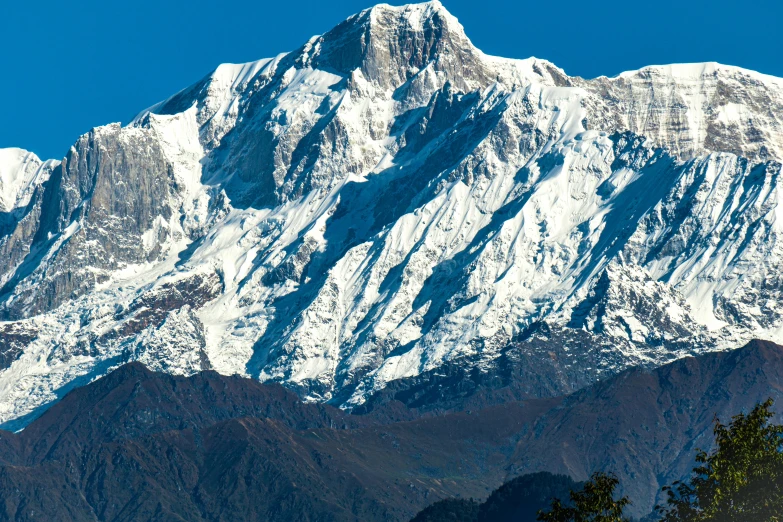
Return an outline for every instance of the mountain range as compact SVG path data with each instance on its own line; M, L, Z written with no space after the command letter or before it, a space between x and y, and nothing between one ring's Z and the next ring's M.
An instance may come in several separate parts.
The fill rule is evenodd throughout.
M369 411L396 395L415 408L449 409L470 394L481 405L566 396L633 367L642 373L683 357L738 348L755 337L783 342L781 211L779 179L783 157L783 79L713 63L645 67L610 78L573 78L547 60L490 57L472 45L459 22L436 1L399 7L379 5L355 15L291 52L248 64L223 64L196 84L139 113L130 123L99 126L78 138L62 159L44 161L21 149L0 150L0 421L6 430L20 430L73 389L133 361L172 375L191 375L206 370L282 384L306 401ZM587 463L562 463L581 477Z

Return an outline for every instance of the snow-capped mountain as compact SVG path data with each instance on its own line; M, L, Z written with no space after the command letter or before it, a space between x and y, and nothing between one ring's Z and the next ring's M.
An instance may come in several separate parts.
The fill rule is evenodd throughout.
M718 64L658 66L593 80L572 77L544 59L512 60L485 55L471 44L458 21L438 1L399 7L380 5L357 14L291 53L242 65L223 64L201 81L141 113L129 124L98 127L78 139L61 162L43 162L21 150L0 151L0 253L0 419L17 428L69 389L132 359L156 369L185 374L206 368L284 382L308 399L353 406L392 380L415 376L449 362L488 368L501 351L535 349L542 372L557 367L560 393L633 365L656 365L696 351L737 347L753 336L783 341L781 295L783 208L778 180L783 159L783 79Z

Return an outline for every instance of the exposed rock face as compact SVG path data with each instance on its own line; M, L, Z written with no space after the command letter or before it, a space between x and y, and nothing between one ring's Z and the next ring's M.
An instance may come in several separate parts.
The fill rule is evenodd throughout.
M713 63L645 67L641 70L624 73L616 78L600 78L592 80L573 79L573 85L579 85L600 96L613 112L617 128L624 128L653 139L656 143L667 147L680 157L688 158L703 150L728 152L757 161L772 159L780 160L783 153L783 102L781 95L783 80L749 71Z
M22 325L15 323L5 323L0 328L0 368L4 369L10 367L13 362L20 357L26 347L36 339L37 333L33 330L28 330Z
M27 255L0 291L7 297L2 310L7 318L19 318L50 310L65 301L79 296L106 280L111 272L130 264L140 264L158 260L168 231L165 225L173 214L170 204L174 193L174 179L159 142L150 131L142 129L121 129L118 124L95 130L81 138L54 170L42 189L37 228ZM143 236L150 231L154 234L147 242Z
M2 207L0 214L0 284L5 284L13 274L14 270L30 251L30 247L39 225L44 184L59 165L56 161L41 162L34 154L18 149L0 149L0 203Z
M18 418L63 395L77 378L91 378L134 358L179 374L206 368L284 382L309 399L355 406L394 380L430 375L445 364L486 370L506 355L531 367L525 394L562 394L633 365L655 366L696 351L737 347L751 337L780 338L780 200L782 80L718 64L646 68L614 78L574 79L547 61L490 58L472 45L457 21L437 2L400 7L379 6L356 15L289 54L243 65L222 65L202 81L143 112L130 125L100 127L80 138L62 162L42 162L17 150L0 157L2 184L0 315L31 339L22 351L8 348L10 366L0 372L0 420Z
M459 22L436 2L389 9L384 6L366 10L350 18L322 36L315 38L303 47L297 65L336 72L346 76L358 75L351 80L362 79L385 91L399 88L426 69L428 74L441 75L452 80L461 91L470 91L493 82L496 78L491 68L484 64L481 54L466 37Z

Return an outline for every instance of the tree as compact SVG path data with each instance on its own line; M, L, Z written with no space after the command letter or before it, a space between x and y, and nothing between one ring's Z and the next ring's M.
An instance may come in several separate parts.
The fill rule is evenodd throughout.
M539 511L538 520L545 522L629 522L623 515L624 508L630 503L626 496L614 501L614 491L619 483L618 479L613 474L599 473L594 473L581 490L569 493L572 506L564 506L559 498L552 500L550 512Z
M716 448L711 454L698 449L696 458L697 464L693 471L689 482L675 482L672 486L663 488L668 496L668 508L658 507L663 522L783 522L783 426L770 425L769 421L773 416L771 409L773 403L771 399L757 406L747 415L740 414L733 418L727 427L716 418L714 424Z

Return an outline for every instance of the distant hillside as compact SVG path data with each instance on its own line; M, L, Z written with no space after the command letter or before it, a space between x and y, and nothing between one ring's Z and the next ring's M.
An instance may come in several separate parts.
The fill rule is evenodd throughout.
M539 472L518 477L506 483L496 490L482 503L472 499L444 499L422 510L411 522L536 522L538 511L549 507L553 498L561 499L567 504L570 492L582 488L581 484L564 475L556 475L545 472Z
M651 511L661 485L683 477L690 469L695 446L708 447L712 416L728 417L772 395L783 408L783 347L756 340L740 350L690 357L652 371L631 370L567 397L506 402L474 410L437 413L448 406L421 413L392 400L368 415L351 415L329 406L304 403L283 387L207 371L185 378L150 371L137 363L127 365L94 382L71 392L20 433L0 432L0 520L145 520L408 520L425 507L443 498L482 499L511 478L542 470L583 480L594 470L615 471L634 503L631 514L642 517ZM527 477L495 492L493 502L520 498L519 487L536 503L550 493L536 489Z

